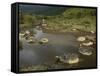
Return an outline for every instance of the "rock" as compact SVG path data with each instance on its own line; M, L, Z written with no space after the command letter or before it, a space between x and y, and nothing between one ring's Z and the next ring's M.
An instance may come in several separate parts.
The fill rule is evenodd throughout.
M21 37L24 37L25 34L23 33L19 33L20 38Z
M86 38L82 36L80 37L78 37L77 40L78 41L82 42L86 40Z
M48 39L46 38L42 38L40 41L40 43L48 43Z
M25 31L25 35L24 36L26 40L28 40L30 35L30 31Z
M72 31L77 31L77 29L73 28Z
M96 32L93 31L89 31L93 34Z
M35 41L31 39L27 40L28 43L34 43Z
M28 31L25 31L25 34L30 34L30 31L26 30Z
M42 28L43 26L44 28L48 25L46 24L42 24Z

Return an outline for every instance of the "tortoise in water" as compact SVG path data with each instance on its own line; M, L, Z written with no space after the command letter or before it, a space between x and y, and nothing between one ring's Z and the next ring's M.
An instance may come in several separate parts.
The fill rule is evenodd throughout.
M28 37L30 38L26 41L29 43L35 43L37 41L33 38L35 37L30 36L32 37Z
M77 38L77 41L82 42L86 40L87 39L83 36L81 36Z
M74 64L79 62L79 58L77 54L75 54L71 53L73 54L69 54L62 56L56 56L58 62L60 62L70 64Z
M31 39L27 40L28 43L34 43L35 41Z
M89 40L95 42L96 40L96 36L92 36L86 35L87 40Z
M90 41L89 42L85 42L80 44L80 46L92 46L94 43Z
M42 38L40 41L40 43L48 43L48 39L46 38Z
M93 54L93 49L89 47L80 47L79 49L79 53L83 54L81 55L85 55L89 56Z

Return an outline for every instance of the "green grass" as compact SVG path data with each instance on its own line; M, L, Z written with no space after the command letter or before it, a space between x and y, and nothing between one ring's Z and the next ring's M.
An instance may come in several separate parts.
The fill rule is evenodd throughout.
M30 27L36 25L34 24L39 24L42 19L45 18L47 22L48 26L48 28L47 26L48 30L52 30L60 32L63 31L67 32L68 31L69 31L74 28L79 29L83 31L89 32L92 31L96 31L96 10L91 8L90 9L86 8L69 8L62 13L58 15L48 16L40 15L36 15L24 14L20 17L23 17L19 19L21 23L24 23L19 26L24 27Z

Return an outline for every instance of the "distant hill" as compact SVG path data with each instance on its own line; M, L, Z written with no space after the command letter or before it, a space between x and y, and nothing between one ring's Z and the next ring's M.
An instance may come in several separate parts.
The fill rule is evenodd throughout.
M67 8L68 7L60 7L54 6L50 6L36 5L20 5L19 9L21 12L34 14L41 15L58 15L64 12Z

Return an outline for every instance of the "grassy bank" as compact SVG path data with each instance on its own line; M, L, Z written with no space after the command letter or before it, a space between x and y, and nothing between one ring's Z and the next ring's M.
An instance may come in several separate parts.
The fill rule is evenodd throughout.
M41 20L44 19L45 19L45 20L47 24L46 30L51 31L65 32L70 31L73 29L76 29L86 32L94 31L95 33L96 29L96 10L92 8L91 9L85 8L67 8L64 12L59 14L60 15L51 15L53 16L45 15L40 15L32 14L34 15L30 14L20 13L20 17L19 21L20 23L20 27L23 28L33 27L37 25L41 25ZM57 12L59 12L58 10Z

